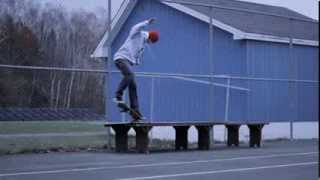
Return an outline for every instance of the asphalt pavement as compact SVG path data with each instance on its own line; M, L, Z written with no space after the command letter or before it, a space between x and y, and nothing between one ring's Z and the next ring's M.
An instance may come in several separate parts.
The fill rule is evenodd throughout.
M217 179L222 180L317 180L318 178L319 163L318 140L297 140L292 141L264 142L262 148L249 148L247 144L243 144L238 148L228 148L224 145L216 145L211 151L203 151L193 150L176 152L172 151L160 152L152 152L148 154L124 153L119 154L111 152L87 153L60 153L38 154L14 155L0 156L0 180L104 180L111 180L115 179L130 180L156 179L167 179L171 180L175 179L192 180L196 179L207 180Z

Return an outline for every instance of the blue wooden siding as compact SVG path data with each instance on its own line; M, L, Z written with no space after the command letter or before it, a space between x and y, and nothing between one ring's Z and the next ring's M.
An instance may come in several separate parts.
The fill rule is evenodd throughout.
M319 83L304 83L300 82L302 83L297 83L297 117L296 121L318 121L319 114ZM297 78L301 80L305 79L310 80L319 81L319 57L318 48L314 48L303 46L294 46L293 51L293 56L297 64Z
M157 22L147 29L157 29L160 33L160 41L146 48L141 66L134 67L134 72L147 72L210 75L212 70L215 75L224 75L245 77L290 79L295 75L300 79L316 79L315 74L318 70L316 61L318 48L313 48L301 46L295 46L293 55L298 66L296 75L288 62L289 52L288 45L284 44L241 40L233 40L232 35L218 28L214 28L213 39L213 67L211 67L208 59L209 31L209 25L201 21L167 6L155 1L141 0L136 6L112 44L113 54L120 47L125 40L132 26L138 22L153 17L157 17ZM154 95L152 99L152 79L148 77L136 77L139 89L138 89L141 112L150 120L161 122L197 122L201 121L222 122L226 120L234 122L253 122L266 121L270 122L296 120L315 120L317 112L318 101L313 99L317 96L317 86L309 84L305 86L301 82L294 85L284 82L252 81L231 79L231 85L249 89L249 92L235 89L230 89L228 119L225 120L227 88L218 85L227 85L227 79L214 79L214 83L218 84L212 88L205 82L211 82L211 78L198 78L192 77L184 78L155 77L153 83ZM115 105L108 101L110 105L109 111L111 120L117 122L124 120ZM110 93L113 96L121 75L112 73ZM153 110L150 103L154 101ZM307 68L311 68L313 72L309 72ZM310 95L303 93L307 91ZM291 95L295 95L295 100Z
M204 37L208 37L208 31L207 24L201 22L195 18L191 18L184 14L157 2L148 1L142 0L137 4L129 18L125 23L119 35L114 42L113 47L113 53L121 46L128 34L131 27L137 23L155 16L157 20L156 24L150 26L147 30L152 29L157 29L160 33L160 40L157 44L149 45L152 47L146 49L143 60L143 64L137 68L137 71L159 72L168 73L181 73L204 74L208 74L208 62L206 54L204 52L208 52L208 38L202 38ZM196 24L197 28L189 28Z
M249 81L249 89L251 90L248 97L248 120L253 121L264 121L266 120L271 122L286 121L317 121L318 107L318 83L293 82L275 81ZM248 69L248 76L255 78L291 79L300 80L309 80L318 81L318 52L318 48L312 47L294 45L291 51L292 55L290 57L290 49L288 44L272 43L253 41L248 41L247 53Z

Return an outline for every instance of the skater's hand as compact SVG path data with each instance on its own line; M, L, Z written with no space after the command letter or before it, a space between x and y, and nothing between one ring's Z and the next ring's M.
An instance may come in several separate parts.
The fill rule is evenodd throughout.
M155 18L151 18L150 20L149 18L149 24L153 24L156 20Z

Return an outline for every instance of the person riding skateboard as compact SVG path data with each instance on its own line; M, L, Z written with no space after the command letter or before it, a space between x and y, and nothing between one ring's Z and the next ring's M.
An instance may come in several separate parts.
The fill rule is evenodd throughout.
M118 86L115 97L112 100L118 104L125 103L123 99L123 94L126 88L128 88L129 92L130 108L132 109L140 115L140 117L143 117L139 109L139 106L137 92L137 86L134 73L131 66L139 65L141 62L142 55L147 44L147 43L151 44L157 42L159 38L159 35L157 31L144 31L144 28L149 25L154 23L156 19L152 18L141 22L137 24L132 27L128 36L124 43L114 55L114 62L116 66L120 71L123 77Z

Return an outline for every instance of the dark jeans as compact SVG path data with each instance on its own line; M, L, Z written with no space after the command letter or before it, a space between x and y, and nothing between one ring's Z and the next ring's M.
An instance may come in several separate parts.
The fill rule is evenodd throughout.
M118 69L119 69L123 76L123 77L120 83L116 92L116 96L118 97L122 97L125 89L128 87L129 91L129 93L130 107L135 110L139 110L138 100L137 91L137 86L135 81L135 77L134 73L131 68L131 63L130 65L129 61L123 59L119 59L115 61L115 64Z

